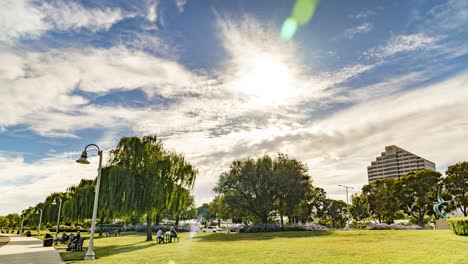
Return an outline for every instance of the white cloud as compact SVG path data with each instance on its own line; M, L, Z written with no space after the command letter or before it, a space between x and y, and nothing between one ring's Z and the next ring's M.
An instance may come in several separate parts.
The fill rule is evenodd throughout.
M354 27L346 29L344 32L345 39L346 38L350 39L354 38L355 35L363 33L367 33L371 31L373 27L373 24L368 22L363 22L363 23Z
M362 11L352 15L350 15L351 18L356 19L365 19L371 16L373 16L377 14L378 13L372 10L364 10L366 11Z
M428 36L422 33L416 33L418 34L402 35L395 35L383 46L371 49L365 54L370 57L384 58L389 57L395 54L403 52L412 52L422 50L426 50L435 47L435 45L438 40L437 38Z
M0 3L0 26L2 30L0 34L0 43L13 44L19 39L24 38L37 38L45 32L51 30L63 31L68 30L86 29L90 31L108 30L113 25L127 16L134 16L131 14L124 15L120 9L113 9L109 8L101 9L88 9L78 4L71 2L66 3L59 1L37 5L33 1L25 0L7 0Z
M148 10L147 19L152 22L155 22L158 18L157 11L157 7L159 3L159 1L156 1L156 2L149 6Z
M180 13L182 13L184 10L184 8L187 2L187 0L175 0L176 7L177 7Z

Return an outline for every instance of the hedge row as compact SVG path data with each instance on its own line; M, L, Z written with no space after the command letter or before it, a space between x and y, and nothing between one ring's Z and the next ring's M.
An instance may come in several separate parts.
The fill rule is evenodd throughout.
M455 234L464 236L468 236L468 217L458 217L456 218L451 218L447 220L447 222L451 229Z

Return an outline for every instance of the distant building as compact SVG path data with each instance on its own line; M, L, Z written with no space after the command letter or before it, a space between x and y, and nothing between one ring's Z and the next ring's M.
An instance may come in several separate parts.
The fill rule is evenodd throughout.
M427 160L411 153L394 145L384 147L386 152L382 152L380 157L376 157L376 161L372 161L370 166L367 167L368 173L368 181L370 182L378 179L389 178L397 178L408 173L426 169L436 170L435 163Z

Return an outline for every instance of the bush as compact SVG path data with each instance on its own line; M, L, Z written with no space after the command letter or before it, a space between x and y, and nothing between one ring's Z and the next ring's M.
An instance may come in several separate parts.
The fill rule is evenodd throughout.
M309 224L294 224L281 226L277 224L264 224L245 226L238 231L241 233L249 233L270 232L276 232L299 231L324 231L328 230L328 228L323 226L311 223Z
M369 230L414 230L423 229L423 228L417 225L402 225L394 224L376 223L372 223L366 227Z
M457 217L455 218L451 218L447 220L447 222L453 232L457 235L467 236L468 234L468 217Z

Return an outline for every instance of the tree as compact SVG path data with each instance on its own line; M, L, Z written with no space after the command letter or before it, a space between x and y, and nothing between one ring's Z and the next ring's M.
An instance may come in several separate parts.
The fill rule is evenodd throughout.
M219 195L214 198L209 204L209 210L212 217L213 218L218 220L218 225L220 228L221 224L221 219L225 219L232 218L231 211L225 201L224 196L225 195Z
M8 227L11 229L13 229L20 226L21 222L21 220L20 216L16 213L14 213L6 215L6 218L8 223Z
M219 194L223 194L226 203L230 209L238 211L243 211L254 217L255 222L267 223L271 212L277 210L288 215L292 219L295 215L300 204L307 196L307 188L311 185L310 178L307 174L307 167L302 163L283 154L278 154L278 156L274 159L266 155L255 160L250 158L247 159L234 161L231 165L230 170L221 175L216 188L214 190Z
M369 205L370 212L373 217L378 219L379 223L386 222L388 225L394 222L396 213L400 210L398 195L395 185L396 181L390 178L391 179L385 179L373 181L366 185L362 187L362 192L367 198Z
M145 136L143 137L125 137L121 139L116 149L111 151L109 164L110 168L109 173L104 181L108 192L108 197L113 197L113 201L120 206L116 214L123 215L135 214L139 216L145 215L147 226L147 241L152 241L152 220L157 214L161 215L170 209L172 203L179 197L178 192L180 192L185 188L191 189L195 181L197 171L184 159L183 155L168 151L164 149L162 143L158 140L156 136Z
M307 203L307 199L311 198L313 189L311 182L311 178L307 173L308 169L306 165L295 159L291 159L286 155L280 153L274 161L274 168L273 168L275 180L278 190L278 210L281 215L281 222L283 225L283 215L287 215L290 223L296 223L300 220L298 216L302 213L301 206Z
M412 172L405 175L398 179L396 185L401 209L414 218L420 226L424 227L424 219L426 215L434 213L432 208L437 196L438 185L442 175L438 172L430 170L421 170L423 171Z
M362 194L353 194L351 197L351 204L349 207L349 211L351 215L356 221L360 221L370 216L370 208L369 203L366 196Z
M175 226L178 227L179 222L181 218L184 219L195 218L196 214L194 206L195 206L194 197L191 195L189 190L183 188L180 190L175 191L174 201L171 204L169 211L170 215L175 219Z
M345 215L347 206L345 202L340 200L326 199L323 204L323 206L318 213L320 218L319 223L327 226L333 228L342 228L346 226L346 217Z
M464 216L468 216L468 162L462 162L449 166L446 172L446 176L443 180L443 182L446 192L450 195L452 200L451 202L452 206L459 209L464 215Z
M2 229L9 226L9 220L8 218L4 216L0 216L0 229Z

